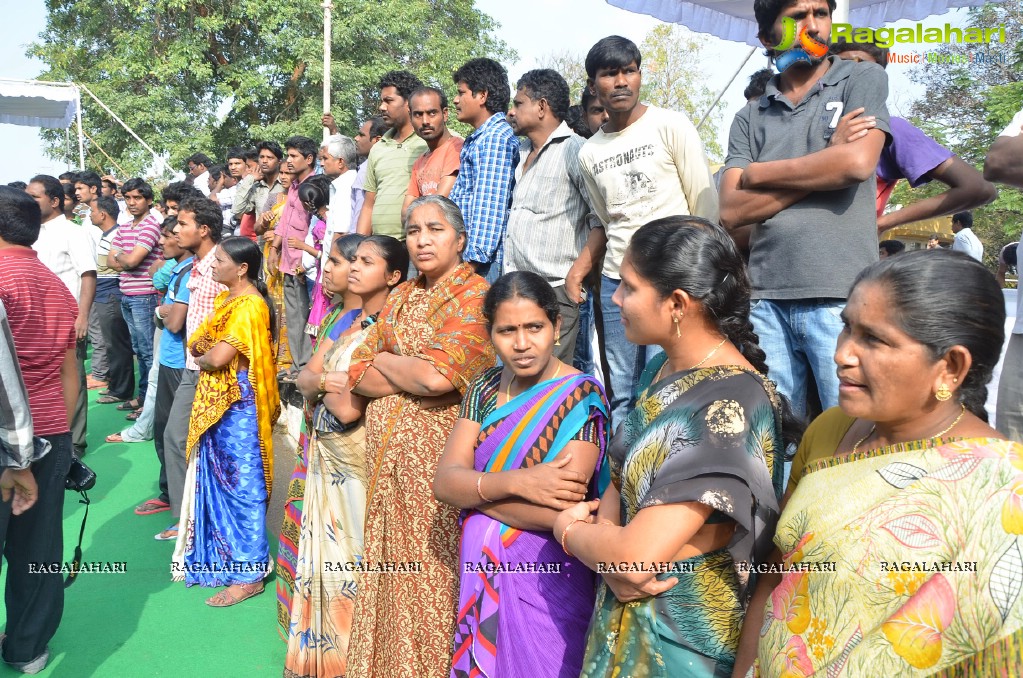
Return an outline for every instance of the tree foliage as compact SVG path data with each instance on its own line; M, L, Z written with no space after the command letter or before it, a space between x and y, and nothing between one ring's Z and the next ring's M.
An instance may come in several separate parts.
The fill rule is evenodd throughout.
M323 10L319 0L272 2L261 0L47 0L47 27L28 52L49 66L39 79L82 82L176 168L195 150L217 155L226 147L257 138L282 140L295 133L318 138L321 132L323 65ZM493 34L495 21L475 8L472 0L346 0L333 5L331 55L332 109L341 129L353 133L359 121L375 110L377 80L386 71L400 67L416 73L422 80L452 90L451 72L469 58L483 55L505 61L515 56ZM85 131L130 174L137 174L150 165L152 157L100 108L83 100ZM52 156L62 155L63 134L44 132Z
M700 54L706 49L708 41L680 25L663 23L654 27L647 35L640 48L643 56L643 99L657 106L683 112L697 125L714 100L715 94L708 85ZM706 151L712 159L721 159L723 155L718 139L718 126L721 120L721 109L717 108L698 129Z
M538 68L548 68L559 72L565 79L570 89L570 103L575 104L581 104L581 99L587 80L583 57L567 51L562 51L546 55L538 60Z
M1023 43L1016 39L1023 31L1023 6L1019 3L988 4L970 11L966 27L988 28L1004 24L1008 43L972 44L953 43L936 46L934 50L946 60L963 59L964 63L929 62L910 72L910 79L925 86L925 94L915 102L912 110L914 123L969 163L981 169L988 149L1013 116L1023 105ZM1023 198L1019 191L1000 186L998 200L975 212L975 230L985 246L985 259L991 264L1004 243L1019 239L1023 216ZM900 184L893 195L893 202L908 204L944 187L934 186L913 190Z

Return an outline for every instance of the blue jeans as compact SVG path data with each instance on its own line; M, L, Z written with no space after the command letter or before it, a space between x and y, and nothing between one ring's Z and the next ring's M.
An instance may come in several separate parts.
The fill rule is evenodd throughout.
M579 328L573 362L575 368L586 374L595 375L597 367L593 356L592 345L595 318L593 292L588 292L585 300L579 307Z
M807 412L808 377L811 371L816 382L821 404L824 410L838 405L838 382L834 357L838 337L843 327L840 315L845 306L845 301L830 299L777 300L753 300L750 317L759 338L759 344L766 354L769 376L776 384L780 392L788 398L795 413L805 417Z
M139 375L140 379L138 393L140 398L145 398L148 386L148 376L153 364L153 342L155 331L155 323L154 312L157 306L157 294L121 297L121 307L122 315L128 327L133 351L137 357L139 365Z
M485 264L476 264L476 273L485 279L490 285L494 284L501 274L502 265L498 262L490 262Z
M612 432L618 427L635 405L635 389L643 370L650 359L664 350L657 346L638 346L629 342L626 338L619 307L610 300L622 281L602 275L600 295L603 320L605 349L610 375L610 399Z

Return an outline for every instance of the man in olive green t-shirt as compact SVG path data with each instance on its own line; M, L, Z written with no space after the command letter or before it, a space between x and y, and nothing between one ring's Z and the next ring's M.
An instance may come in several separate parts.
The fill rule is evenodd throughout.
M412 92L421 86L421 82L413 75L405 71L392 71L383 76L379 84L381 99L380 114L391 128L372 149L367 160L368 166L364 188L366 193L364 205L359 217L357 232L366 235L375 234L388 235L404 241L404 235L401 223L401 210L410 178L412 165L427 149L427 143L415 133L410 118L408 99Z

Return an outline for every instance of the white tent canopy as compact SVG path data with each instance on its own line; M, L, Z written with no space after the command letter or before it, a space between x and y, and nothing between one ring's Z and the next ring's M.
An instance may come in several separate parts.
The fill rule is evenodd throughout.
M78 130L79 169L85 169L84 142L81 121L81 99L79 87L72 83L60 83L6 79L0 78L0 123L55 129L67 129L76 121Z
M57 129L67 129L76 118L80 105L80 97L78 88L72 84L54 83L0 79L0 123Z
M649 15L666 22L682 24L694 32L710 34L719 38L759 47L758 32L753 10L753 0L607 0L610 5L632 12ZM903 19L920 20L932 15L941 14L956 8L979 6L984 4L986 0L848 0L847 4L839 1L840 9L844 3L848 8L849 23L858 26L879 27L886 23Z

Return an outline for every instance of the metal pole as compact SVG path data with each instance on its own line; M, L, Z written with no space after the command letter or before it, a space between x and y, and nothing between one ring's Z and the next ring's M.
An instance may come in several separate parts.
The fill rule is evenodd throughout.
M94 94L93 94L85 84L77 83L79 87L87 93L91 97L118 123L137 141L149 152L151 153L154 159L154 170L161 171L165 166L165 162L158 155L155 150L144 141L122 120Z
M324 113L329 113L331 104L331 22L331 11L333 7L331 0L323 0L324 20L323 79L323 109ZM328 129L324 126L323 131L323 139L326 140L330 134Z
M836 8L832 14L832 23L848 23L849 19L849 0L836 0Z
M79 168L80 172L85 170L84 131L82 125L82 121L81 100L80 91L76 86L75 90L76 94L76 120L78 128L78 135L79 157L80 161Z
M757 51L758 47L751 47L746 57L736 70L733 75L719 93L702 117L696 126L698 131L702 126L728 89L734 81L751 57Z

